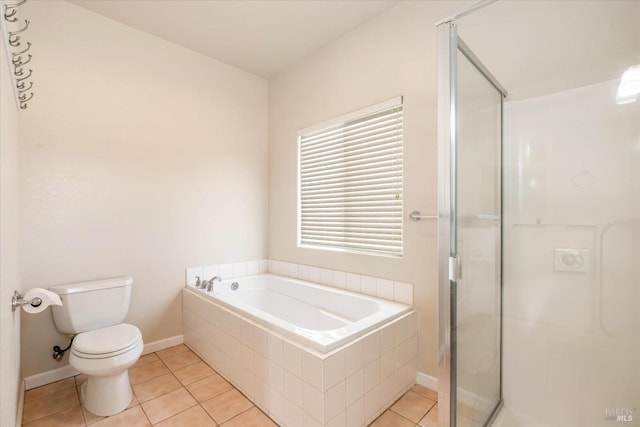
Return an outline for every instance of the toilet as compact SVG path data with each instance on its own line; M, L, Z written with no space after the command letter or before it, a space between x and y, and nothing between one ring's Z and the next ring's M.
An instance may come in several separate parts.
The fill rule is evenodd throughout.
M48 289L59 295L63 304L59 306L52 306L52 315L56 329L62 333L75 336L70 351L69 363L74 369L88 376L81 389L81 399L85 408L94 414L100 416L109 416L119 413L128 407L132 399L132 393L127 370L140 358L144 344L138 327L123 322L128 312L133 281L131 277L116 278L52 286Z

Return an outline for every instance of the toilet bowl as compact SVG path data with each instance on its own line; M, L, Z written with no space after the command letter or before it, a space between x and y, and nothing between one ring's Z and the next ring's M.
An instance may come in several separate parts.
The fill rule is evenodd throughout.
M141 334L138 328L129 324L123 323L117 325L101 328L78 334L74 339L69 360L71 366L81 373L87 375L87 379L83 384L81 390L81 400L86 409L96 415L105 416L117 414L128 407L132 399L132 394L127 370L137 361L141 354L144 346Z

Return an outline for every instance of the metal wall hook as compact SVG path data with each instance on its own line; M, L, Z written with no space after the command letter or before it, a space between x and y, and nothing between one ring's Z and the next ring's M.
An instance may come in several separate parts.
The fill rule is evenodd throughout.
M21 82L31 77L32 71L33 70L29 69L29 73L24 77L15 76L17 81L16 86Z
M13 9L9 12L7 11L8 7L8 6L5 5L5 11L4 18L9 22L17 22L17 17L15 16L17 13L17 9Z
M24 22L25 22L25 26L21 29L13 31L9 31L9 35L12 36L20 33L24 31L29 28L30 21L25 19Z
M34 94L31 90L33 86L33 82L29 81L33 71L30 69L26 70L26 65L30 63L33 55L25 53L31 49L31 43L24 40L23 35L30 26L31 21L27 19L19 19L20 6L25 4L27 0L17 0L12 4L7 4L4 0L0 0L0 6L4 16L4 20L0 19L0 30L5 41L5 51L10 69L13 86L14 96L18 109L27 109L27 102L33 98ZM17 29L7 28L7 25ZM6 25L5 21L11 23Z
M15 67L27 65L31 60L33 55L29 54L28 53L28 58L26 61L22 61L22 57L21 55L17 55L12 58L12 62Z
M23 50L22 51L12 52L12 55L13 57L24 54L25 53L30 49L31 45L31 43L30 42L26 42L27 47Z
M34 307L39 307L42 303L42 299L37 297L36 297L31 300L25 300L22 294L15 290L12 299L12 312L15 312L16 309L25 305L30 304Z
M17 10L15 9L26 3L27 0L22 0L19 2L14 4L8 5L10 4L5 4L5 14L10 9Z
M21 45L20 40L20 36L18 35L9 35L8 40L9 45L13 47L17 47Z
M29 82L29 87L25 87L25 86L24 82L20 82L17 86L18 92L24 92L30 90L33 86L33 82Z
M26 94L23 93L19 95L18 100L19 98L20 103L25 103L32 99L34 95L33 92L31 92L29 97L27 98Z

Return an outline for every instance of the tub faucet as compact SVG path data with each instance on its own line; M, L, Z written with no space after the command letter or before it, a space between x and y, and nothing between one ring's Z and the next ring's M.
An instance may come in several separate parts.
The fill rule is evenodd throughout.
M220 281L222 280L221 277L217 276L215 276L207 282L206 289L207 292L211 292L213 290L213 286L215 281Z

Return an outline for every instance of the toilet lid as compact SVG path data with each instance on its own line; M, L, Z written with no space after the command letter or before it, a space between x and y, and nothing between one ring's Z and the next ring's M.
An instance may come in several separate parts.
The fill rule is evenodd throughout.
M79 352L89 355L113 353L131 346L135 344L141 338L141 334L138 328L129 324L123 323L118 325L102 328L78 334L73 341L73 348Z

